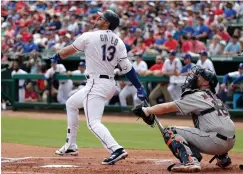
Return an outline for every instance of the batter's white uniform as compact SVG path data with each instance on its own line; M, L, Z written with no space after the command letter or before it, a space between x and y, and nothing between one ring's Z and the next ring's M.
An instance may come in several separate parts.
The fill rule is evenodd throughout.
M24 86L25 80L19 80L18 87L19 88L18 93L18 101L20 102L24 102L25 100L24 101L25 97L25 88ZM28 74L27 72L21 69L20 69L17 71L13 70L11 73L11 77L12 76L16 74Z
M120 105L123 106L127 106L127 103L126 98L129 96L133 96L133 101L134 105L138 105L142 102L141 101L137 96L137 89L133 86L131 82L127 82L127 85L123 88L119 94ZM148 70L148 69L147 65L145 61L140 61L138 64L136 61L132 63L133 67L137 73Z
M169 77L169 85L167 89L168 89L169 94L170 94L173 101L176 100L180 98L182 92L181 87L183 83L179 76L174 76L174 75ZM182 64L179 58L175 58L172 62L168 59L165 60L163 67L162 72L174 72L175 67L176 65L176 70L177 72L181 72L182 66Z
M72 45L76 50L80 51L84 51L86 60L86 67L87 81L86 86L71 96L66 103L66 105L68 124L67 143L71 146L76 143L76 139L79 122L79 108L85 107L84 108L88 127L102 143L107 150L111 153L120 148L122 148L115 140L112 136L107 128L101 123L101 119L103 114L105 102L113 96L116 89L115 85L114 74L115 65L119 64L125 74L131 70L132 66L130 62L127 58L127 52L124 44L122 40L114 33L110 30L96 30L98 31L88 32L84 33L75 40Z
M72 80L68 79L70 80L59 80L59 84L57 97L57 101L62 104L65 104L68 98L68 93L72 90L73 86L73 84ZM66 67L65 69L64 65L60 64L56 64L56 68L55 70L52 66L50 69L49 68L45 74L45 76L47 79L53 76L55 72L56 73L60 73L61 74L66 73Z

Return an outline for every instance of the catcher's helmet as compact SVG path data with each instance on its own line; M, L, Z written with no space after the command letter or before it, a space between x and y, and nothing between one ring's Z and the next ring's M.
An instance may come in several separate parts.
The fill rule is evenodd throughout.
M109 27L110 30L114 30L118 27L120 22L119 18L117 14L111 10L106 10L104 13L100 12L97 13L110 24Z
M209 69L205 69L198 66L194 66L191 70L191 73L188 74L185 82L182 88L183 88L183 90L190 88L188 89L197 89L197 83L198 75L201 75L205 80L209 81L210 89L213 93L217 93L215 91L215 89L218 83L218 81L217 77L215 73Z

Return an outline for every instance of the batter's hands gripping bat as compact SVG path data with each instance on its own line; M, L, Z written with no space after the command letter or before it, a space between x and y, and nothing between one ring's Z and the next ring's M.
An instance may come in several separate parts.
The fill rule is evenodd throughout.
M163 136L164 132L164 128L159 120L156 115L153 114L155 119L155 121L159 129ZM148 101L147 99L145 100L144 101L147 106L151 106Z

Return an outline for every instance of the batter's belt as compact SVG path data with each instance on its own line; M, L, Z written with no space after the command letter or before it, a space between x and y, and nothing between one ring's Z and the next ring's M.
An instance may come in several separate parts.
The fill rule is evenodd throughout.
M106 75L99 75L98 78L111 79L115 78L107 75ZM85 77L88 79L91 77L88 75Z

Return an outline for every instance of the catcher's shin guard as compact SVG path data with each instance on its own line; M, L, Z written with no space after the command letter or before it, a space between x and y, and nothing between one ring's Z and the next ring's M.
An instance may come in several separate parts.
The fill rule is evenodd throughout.
M164 135L163 135L165 142L169 148L172 152L175 157L179 159L181 163L185 164L190 163L191 159L191 155L192 155L191 149L187 146L187 143L185 139L181 136L177 134L175 128L173 127L167 127L164 132Z

